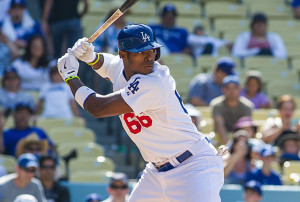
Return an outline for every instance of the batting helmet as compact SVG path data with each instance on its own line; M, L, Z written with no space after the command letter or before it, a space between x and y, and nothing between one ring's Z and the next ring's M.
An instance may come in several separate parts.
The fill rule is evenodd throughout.
M156 55L155 60L158 60L160 56L160 50L161 44L157 43L155 36L152 30L149 26L142 24L132 24L125 26L119 33L117 38L119 51L120 50L136 53L154 49L156 50Z

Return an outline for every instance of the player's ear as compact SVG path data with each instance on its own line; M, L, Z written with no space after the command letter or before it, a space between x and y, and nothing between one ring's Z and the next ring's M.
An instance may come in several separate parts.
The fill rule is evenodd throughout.
M127 57L127 53L125 51L119 50L119 55L121 59L126 59Z

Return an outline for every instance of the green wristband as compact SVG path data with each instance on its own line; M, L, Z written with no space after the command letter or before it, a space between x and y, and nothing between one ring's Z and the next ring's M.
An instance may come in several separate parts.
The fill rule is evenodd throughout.
M68 82L67 84L68 81L73 79L76 78L81 79L77 76L71 76L67 78L66 77L65 81L68 86Z

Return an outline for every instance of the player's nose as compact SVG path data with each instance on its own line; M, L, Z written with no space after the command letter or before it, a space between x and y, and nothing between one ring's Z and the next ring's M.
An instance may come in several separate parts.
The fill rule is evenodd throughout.
M155 56L155 52L154 54L153 50L148 50L150 51L146 51L145 57L145 61L150 61L154 60Z

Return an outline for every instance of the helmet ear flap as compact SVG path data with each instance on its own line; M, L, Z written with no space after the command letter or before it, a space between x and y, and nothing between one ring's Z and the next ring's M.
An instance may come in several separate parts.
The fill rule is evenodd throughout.
M160 48L156 48L155 51L156 55L155 56L155 61L159 60L160 56Z

